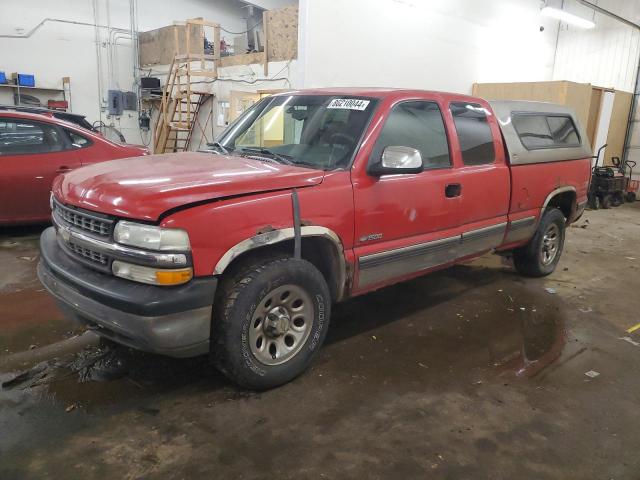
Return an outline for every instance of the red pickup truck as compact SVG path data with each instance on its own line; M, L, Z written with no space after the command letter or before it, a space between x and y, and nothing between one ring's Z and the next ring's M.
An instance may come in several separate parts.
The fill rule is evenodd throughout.
M263 99L230 126L208 152L155 155L132 160L116 160L85 167L56 178L52 194L54 226L42 233L39 279L67 313L106 338L139 349L179 357L211 353L218 367L234 382L252 389L270 388L293 379L307 368L325 337L333 303L492 252L512 255L518 273L538 277L554 272L562 251L566 226L580 217L586 203L591 167L587 136L570 110L557 105L528 102L489 102L468 96L424 91L384 89L319 89L285 93Z

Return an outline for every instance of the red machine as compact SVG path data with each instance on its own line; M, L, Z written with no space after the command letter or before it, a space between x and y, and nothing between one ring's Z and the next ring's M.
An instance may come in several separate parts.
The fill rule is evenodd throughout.
M39 269L40 280L70 315L110 339L136 348L174 356L192 356L212 351L218 367L236 382L250 388L268 388L291 380L306 368L325 337L332 303L465 261L493 250L513 254L516 267L523 275L540 276L552 273L561 257L566 225L578 219L586 205L590 174L591 153L573 112L561 106L531 102L496 102L491 105L482 99L447 93L383 89L331 89L284 93L263 99L232 124L208 153L180 153L106 162L59 176L53 187L54 227L44 232L41 241L42 259Z

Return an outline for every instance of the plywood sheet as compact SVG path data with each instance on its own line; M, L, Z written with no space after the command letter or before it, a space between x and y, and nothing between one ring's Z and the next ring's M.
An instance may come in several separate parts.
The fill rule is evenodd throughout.
M587 129L587 134L589 138L591 145L593 149L596 136L596 131L599 121L599 116L602 103L602 95L603 91L597 88L593 88L591 95L590 109L588 114Z
M583 127L587 125L591 104L592 87L590 84L569 82L565 81L564 84L564 96L559 103L573 108L580 122Z
M266 39L265 46L268 62L277 61L290 60L297 57L298 53L298 6L291 6L278 9L265 12L265 19Z
M615 95L613 107L607 140L608 146L605 151L605 165L611 164L611 157L618 157L622 159L629 115L633 98L633 94L629 92L619 91L615 91Z
M574 109L578 118L582 125L588 125L589 109L591 101L591 85L565 81L549 81L547 82L490 83L478 83L473 85L473 95L489 100L523 100L549 102L568 106Z
M183 25L172 25L145 32L141 32L138 34L140 66L157 65L170 65L175 54L186 54L186 32L187 26ZM203 34L201 25L189 25L190 33L190 54L204 54L204 47L202 39ZM178 45L176 45L176 33L178 40Z
M252 53L234 55L221 58L220 66L224 67L262 63L263 61L264 53L260 52Z

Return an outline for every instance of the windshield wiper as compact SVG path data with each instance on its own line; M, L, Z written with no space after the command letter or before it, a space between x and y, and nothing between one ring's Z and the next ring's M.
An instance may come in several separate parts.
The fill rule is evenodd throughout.
M242 152L254 153L258 153L270 156L284 164L289 165L294 165L293 157L289 155L276 153L271 151L268 149L261 147L243 147Z
M227 155L231 152L228 149L218 142L214 142L210 143L207 143L208 146L216 148L222 152L223 154Z

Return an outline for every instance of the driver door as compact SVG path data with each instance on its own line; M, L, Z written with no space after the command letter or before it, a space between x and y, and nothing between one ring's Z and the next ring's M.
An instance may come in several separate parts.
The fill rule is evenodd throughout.
M353 178L355 209L355 236L354 249L357 261L357 276L354 287L355 293L372 290L421 273L428 269L455 261L460 240L460 188L451 153L441 105L433 99L400 101L391 110L372 150L368 164L379 161L386 147L397 146L414 148L420 152L424 169L421 173L377 176L362 173Z

